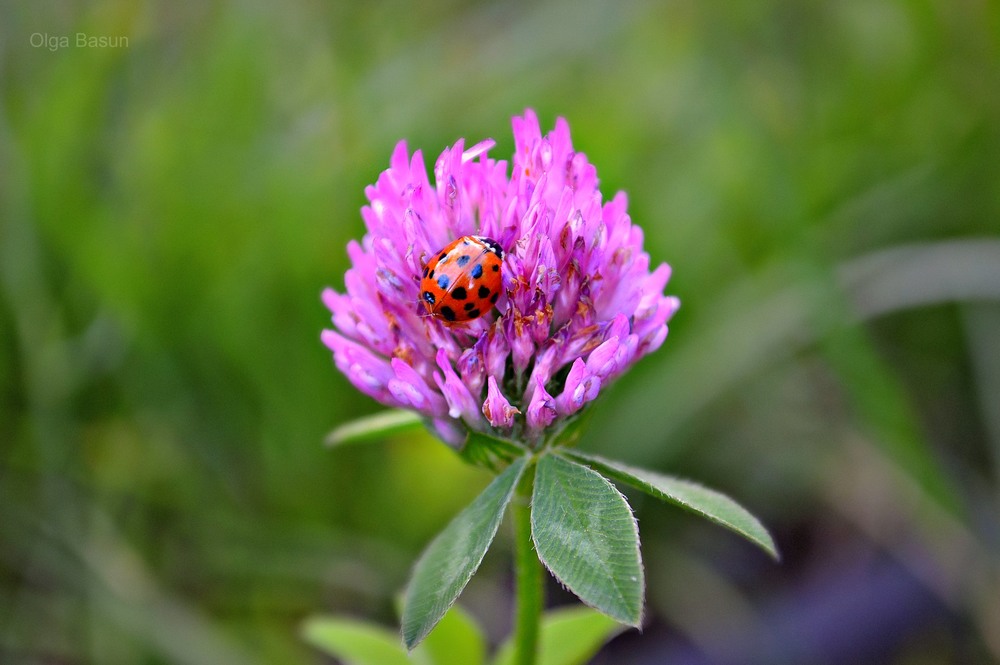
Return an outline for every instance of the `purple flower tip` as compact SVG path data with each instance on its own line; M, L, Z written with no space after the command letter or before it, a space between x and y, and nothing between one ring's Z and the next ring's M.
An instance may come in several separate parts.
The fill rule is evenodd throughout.
M536 377L533 392L527 409L526 418L528 427L533 431L542 431L552 423L558 415L554 400L550 394L546 391L540 378Z
M661 345L680 301L663 293L671 273L667 263L651 268L641 229L631 222L623 192L605 202L597 185L596 169L571 144L568 122L559 118L554 130L543 136L533 110L513 119L515 150L511 166L487 156L495 142L487 140L466 148L461 140L437 157L431 183L420 150L410 154L404 141L396 145L388 169L365 191L369 202L361 211L368 233L347 248L352 267L346 272L344 293L325 288L321 298L332 314L333 330L323 330L322 341L333 353L335 364L360 391L387 405L412 409L424 415L431 429L450 445L461 445L467 430L489 431L535 444L559 421L580 411L632 364ZM467 323L453 326L428 314L420 304L420 281L425 263L451 241L470 234L496 239L504 253L499 298L494 309Z
M487 419L493 427L508 429L512 427L514 423L514 416L521 413L519 410L513 407L500 391L494 376L488 377L488 388L486 401L483 404L482 410Z

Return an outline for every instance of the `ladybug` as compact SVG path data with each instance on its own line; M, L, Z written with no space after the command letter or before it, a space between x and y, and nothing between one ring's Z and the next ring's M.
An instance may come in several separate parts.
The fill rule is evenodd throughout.
M438 317L448 323L463 323L476 319L490 311L496 304L501 288L501 272L504 253L497 241L481 236L469 235L458 238L437 252L424 267L420 284L420 298L429 315Z

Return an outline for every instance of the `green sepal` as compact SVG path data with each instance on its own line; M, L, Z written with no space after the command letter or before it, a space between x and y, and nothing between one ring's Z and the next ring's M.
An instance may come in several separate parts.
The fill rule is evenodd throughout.
M543 448L567 448L575 446L586 430L586 426L595 410L588 405L575 414L567 418L546 436Z
M480 466L496 473L507 467L513 461L526 455L528 451L523 445L515 441L485 433L470 430L467 435L466 440L459 452L460 456L466 461L476 466Z

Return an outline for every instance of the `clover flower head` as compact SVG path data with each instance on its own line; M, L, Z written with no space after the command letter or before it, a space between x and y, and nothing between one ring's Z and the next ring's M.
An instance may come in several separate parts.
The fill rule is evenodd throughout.
M459 447L470 429L535 443L579 412L641 357L657 349L667 337L667 323L679 306L678 299L663 293L671 272L667 263L651 269L641 228L631 223L624 192L604 202L594 166L572 146L568 124L562 117L544 137L534 111L513 119L515 149L510 176L507 163L487 156L494 143L489 139L466 149L462 140L444 151L435 163L433 184L429 179L420 150L410 155L404 140L396 145L389 167L365 192L369 203L361 211L368 233L346 247L353 266L346 272L344 293L326 288L322 299L332 313L333 330L323 330L322 341L332 350L335 364L358 389L385 405L413 410L424 416L430 428L446 442ZM504 251L501 294L494 311L461 325L448 325L421 308L419 281L426 262L450 242L467 234L494 238Z

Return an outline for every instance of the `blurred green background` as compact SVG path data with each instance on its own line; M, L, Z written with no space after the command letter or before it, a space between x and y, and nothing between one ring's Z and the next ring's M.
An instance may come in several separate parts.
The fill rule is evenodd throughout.
M703 481L736 497L773 529L785 560L778 566L733 535L635 495L648 576L648 628L619 637L597 658L599 663L980 663L1000 657L1000 4L980 1L546 2L330 3L0 2L0 663L329 663L299 640L298 624L312 612L334 612L393 624L393 601L420 549L489 479L428 437L333 451L321 445L326 430L378 408L337 373L318 336L329 317L318 299L322 286L343 287L347 241L364 233L358 208L400 137L432 159L457 138L497 138L496 158L512 153L509 117L533 106L548 129L558 114L569 119L576 145L597 165L605 195L624 188L653 258L675 267L669 290L684 301L666 344L600 399L584 448ZM509 632L510 580L507 526L461 601L498 641ZM129 40L118 48L76 47L77 33ZM552 584L550 603L571 602Z

